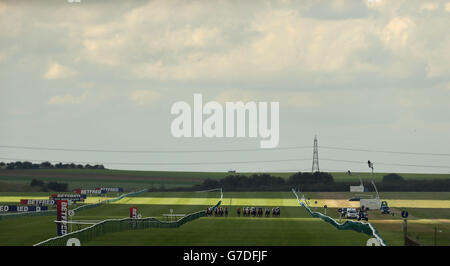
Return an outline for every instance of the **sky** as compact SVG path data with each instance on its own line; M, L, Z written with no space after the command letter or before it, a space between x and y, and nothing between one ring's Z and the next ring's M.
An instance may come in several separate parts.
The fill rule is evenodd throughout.
M318 136L320 170L325 171L343 171L368 172L367 159L374 162L376 172L417 172L450 173L450 1L400 0L210 1L131 1L81 0L80 4L62 0L34 1L0 0L0 161L22 160L103 163L106 167L116 169L196 171L311 171L314 135ZM280 102L280 137L278 149L259 149L260 138L176 138L171 135L170 126L175 117L170 111L175 102L184 101L192 105L194 93L202 93L204 101ZM154 152L103 152L19 149L4 146L38 147L63 149L149 151ZM328 149L325 147L441 154L443 156L402 154ZM291 150L285 147L306 147ZM213 152L186 152L206 150Z

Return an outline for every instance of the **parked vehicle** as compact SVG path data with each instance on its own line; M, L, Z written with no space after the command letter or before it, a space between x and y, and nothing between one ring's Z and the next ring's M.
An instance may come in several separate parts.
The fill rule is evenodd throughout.
M356 219L358 218L358 214L355 208L347 208L347 212L346 213L345 218L350 219Z
M364 211L360 210L358 213L357 220L358 218L358 222L359 221L363 220L368 221L368 213Z
M340 208L341 217L346 217L347 212L347 208L342 208L341 210Z
M390 214L390 209L387 203L387 201L382 201L381 206L381 214Z
M375 198L371 199L360 199L360 207L364 207L365 209L372 210L379 210L381 207L381 203L379 198Z

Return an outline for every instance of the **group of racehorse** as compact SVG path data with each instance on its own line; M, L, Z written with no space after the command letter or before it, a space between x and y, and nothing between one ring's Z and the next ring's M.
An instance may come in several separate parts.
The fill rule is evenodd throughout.
M228 216L228 208L226 207L210 207L206 209L206 216L212 216L214 213L214 216Z
M263 215L263 208L261 207L243 207L242 210L242 215L245 216L253 216L253 217L257 216L262 217ZM270 217L271 213L273 217L279 217L280 215L280 209L279 207L275 207L271 209L267 207L266 207L264 211L266 217ZM237 212L237 216L240 216L241 214L241 208L237 208L236 210Z
M273 217L279 217L280 215L280 207L275 207L271 209L267 207L266 207L264 211L262 207L243 207L242 210L242 215L245 216L262 217L264 212L265 216L268 217L272 214ZM210 207L206 209L206 216L228 216L228 207ZM236 208L237 216L241 216L241 208Z

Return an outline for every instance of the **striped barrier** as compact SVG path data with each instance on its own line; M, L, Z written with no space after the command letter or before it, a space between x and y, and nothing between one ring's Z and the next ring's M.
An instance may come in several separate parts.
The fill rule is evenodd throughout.
M382 246L386 246L387 245L380 235L376 228L372 224L367 222L355 221L350 221L348 220L343 223L339 223L334 219L319 212L314 212L303 202L299 198L297 194L293 188L292 191L296 197L299 204L306 209L306 210L312 217L316 218L320 218L324 221L332 225L339 230L351 230L373 236L379 241Z
M94 224L85 228L62 236L54 237L38 243L32 246L66 246L69 239L74 238L80 240L80 242L84 243L104 234L109 233L131 230L154 228L177 228L188 222L195 220L206 215L205 211L201 211L192 213L185 216L176 221L170 222L161 221L153 217L137 219L133 218L113 219L108 219ZM222 191L221 193L221 197L217 204L213 208L217 207L221 204L223 197Z
M185 223L196 219L205 216L204 210L187 215L175 222L164 222L152 217L139 219L128 218L118 219L108 219L85 228L62 236L51 238L36 244L33 246L66 246L69 239L73 238L77 238L80 242L84 243L104 234L129 230L133 230L153 228L174 228L179 227Z
M37 211L31 212L26 212L14 213L4 214L0 214L0 221L12 218L24 217L24 216L28 217L29 216L45 216L56 215L56 210L46 210L48 211L43 211L35 212Z
M81 210L88 209L95 207L97 207L103 204L106 204L118 201L126 197L129 197L137 195L148 191L148 189L144 189L139 191L123 194L115 198L106 200L97 203L82 205L72 210L76 212ZM15 218L27 216L45 216L56 215L56 210L47 210L49 211L31 212L24 212L5 214L0 214L0 220L5 220L11 218Z

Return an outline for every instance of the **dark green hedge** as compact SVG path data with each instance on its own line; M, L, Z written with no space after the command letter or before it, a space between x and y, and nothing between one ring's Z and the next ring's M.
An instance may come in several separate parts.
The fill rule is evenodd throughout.
M254 174L250 176L240 175L230 175L222 179L206 179L202 184L196 185L190 188L174 189L178 191L191 191L206 190L220 187L227 191L287 191L294 187L305 191L344 192L349 191L350 185L359 185L354 182L335 182L331 174L324 172L317 172L313 174L309 173L299 173L294 174L287 179L266 174ZM391 191L420 192L450 192L450 179L416 180L406 180L402 177L396 174L390 174L385 176L381 182L377 182L376 185L379 191L387 192ZM364 184L370 191L374 191L373 186L369 183Z

